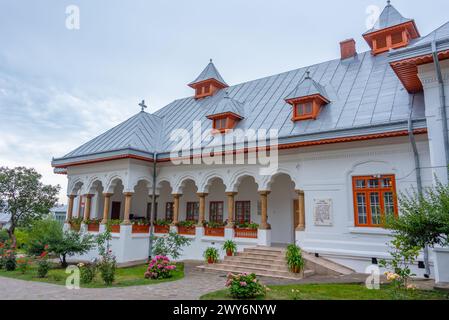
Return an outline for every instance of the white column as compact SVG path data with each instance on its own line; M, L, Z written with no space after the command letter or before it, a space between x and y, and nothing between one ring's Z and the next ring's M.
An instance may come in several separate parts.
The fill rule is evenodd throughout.
M429 142L430 158L432 170L432 176L436 176L439 181L445 184L448 183L447 174L447 167L443 136L443 125L442 112L440 100L440 90L435 70L434 63L418 66L419 73L418 74L424 87L425 105L425 110L427 123ZM440 61L445 85L446 100L445 105L449 106L449 61ZM446 109L448 116L449 114L449 108Z

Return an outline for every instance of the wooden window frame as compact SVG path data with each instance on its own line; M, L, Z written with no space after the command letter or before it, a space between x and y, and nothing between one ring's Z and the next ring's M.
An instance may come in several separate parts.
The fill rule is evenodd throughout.
M209 204L209 222L213 222L222 223L224 220L224 202L222 201L210 201ZM212 219L212 207L219 204L221 204L222 211L221 214L221 220L217 219ZM217 215L217 213L214 214Z
M174 202L166 202L165 207L165 219L168 221L173 221L174 215ZM170 215L169 212L169 211L171 211Z
M226 117L222 118L217 118L213 120L213 129L219 131L227 130L228 129L228 125L229 119ZM224 127L223 125L224 123ZM218 125L219 124L221 125Z
M240 223L251 223L251 201L235 201L235 222ZM245 220L245 205L249 205L249 210L248 220ZM243 216L243 219L238 219L240 218L239 215ZM241 208L242 212L238 212Z
M151 201L147 203L147 216L150 217L151 217L152 207L152 201ZM159 203L155 202L155 207L154 218L157 219L158 209L158 204Z
M396 180L394 174L382 174L384 175L358 176L353 176L352 179L353 196L354 214L354 222L356 227L383 228L384 226L382 223L378 224L372 224L371 198L371 194L376 192L380 195L379 200L380 209L380 213L381 221L385 216L385 211L384 194L390 192L393 194L393 198L394 214L396 218L398 215L398 205L396 189ZM365 224L359 222L358 206L357 197L358 194L364 194L365 198L366 218L367 223ZM377 188L369 188L369 180L374 180L372 179L377 179L379 183ZM382 179L387 179L387 178L391 179L392 185L388 187L383 187L382 183ZM364 180L365 182L365 188L357 188L357 181Z
M199 216L199 202L187 202L186 205L186 221L191 221L198 222ZM196 206L196 211L195 209Z

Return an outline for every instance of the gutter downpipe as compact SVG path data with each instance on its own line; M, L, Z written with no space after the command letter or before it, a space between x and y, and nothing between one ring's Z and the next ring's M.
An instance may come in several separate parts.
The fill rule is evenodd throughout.
M150 229L149 250L149 260L151 260L153 253L153 247L154 225L154 221L156 209L156 188L157 160L157 154L156 152L153 156L153 180L152 197L152 201L150 217Z
M442 119L443 137L445 153L446 161L446 165L449 165L449 149L448 126L447 122L446 101L446 97L443 77L437 51L436 41L432 41L432 53L438 81L439 85L440 95L440 103ZM447 168L447 178L449 182L449 169Z
M408 122L408 127L409 137L413 152L414 156L415 168L417 186L419 197L421 197L423 193L422 177L421 172L421 168L418 150L417 148L415 136L413 130L413 123L412 119L413 111L414 100L415 96L413 95L410 102L410 110ZM425 272L424 277L429 278L431 273L429 261L429 249L427 245L424 248L424 256Z

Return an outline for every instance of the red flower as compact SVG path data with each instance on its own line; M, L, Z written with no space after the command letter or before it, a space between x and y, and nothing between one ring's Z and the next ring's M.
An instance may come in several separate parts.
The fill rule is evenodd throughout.
M48 254L49 253L45 251L41 253L40 258L45 258Z

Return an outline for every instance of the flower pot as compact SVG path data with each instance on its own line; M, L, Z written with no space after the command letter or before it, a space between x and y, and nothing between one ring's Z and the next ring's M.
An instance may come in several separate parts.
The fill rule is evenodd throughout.
M91 232L99 232L99 229L100 225L98 224L88 224L88 231Z
M214 264L215 262L215 260L213 258L209 257L208 260L208 264Z
M80 226L80 224L76 224L72 223L71 226L71 230L76 231L80 231L81 224Z
M120 225L112 225L111 228L111 232L114 233L120 233Z
M233 251L231 249L227 249L226 252L227 256L233 256Z
M149 233L150 231L150 226L148 225L133 225L132 228L132 233L142 234Z
M299 274L301 272L301 268L297 266L293 267L291 271L296 274Z

